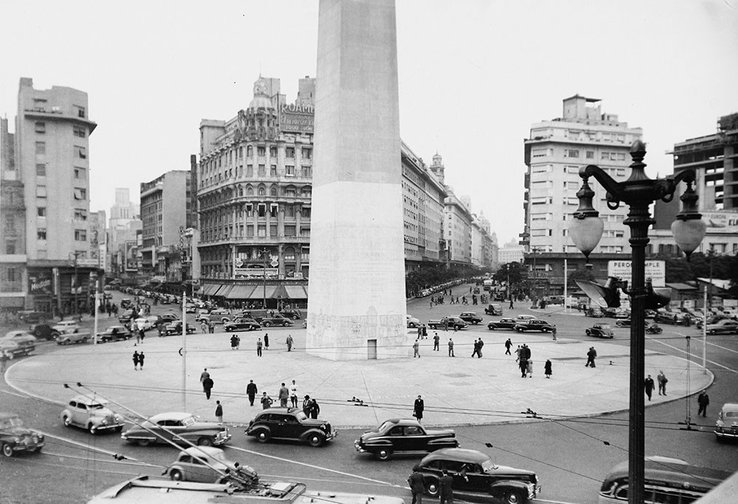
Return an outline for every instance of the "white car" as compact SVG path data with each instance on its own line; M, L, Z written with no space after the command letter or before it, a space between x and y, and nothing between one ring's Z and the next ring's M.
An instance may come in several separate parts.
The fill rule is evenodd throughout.
M73 320L63 320L53 326L53 329L57 331L61 334L65 334L78 332L80 328L77 322Z
M156 323L160 320L158 316L149 316L145 317L138 318L134 320L136 327L145 331L149 330L155 327Z
M406 324L407 328L416 328L420 326L421 324L420 320L412 315L406 314Z

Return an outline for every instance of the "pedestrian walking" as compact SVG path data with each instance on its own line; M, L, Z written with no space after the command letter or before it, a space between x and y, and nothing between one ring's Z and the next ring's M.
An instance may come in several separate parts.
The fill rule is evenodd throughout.
M509 309L513 309L514 307L513 300L512 296L509 301Z
M521 356L520 360L519 361L519 367L521 371L521 377L526 379L527 375L527 359Z
M216 403L215 416L217 420L218 423L223 423L223 409L221 404L219 400L217 400Z
M143 351L142 350L139 354L138 361L139 359L139 369L142 370L143 370L145 356Z
M475 355L478 355L479 349L479 344L477 339L475 339L473 345L473 351L471 355L472 359Z
M132 358L134 366L134 370L138 370L139 360L139 356L138 351L134 351Z
M414 410L413 415L419 422L423 419L424 406L424 402L421 395L418 395L416 400L414 402Z
M433 338L434 345L433 350L434 351L439 351L440 339L439 335L435 331Z
M203 334L209 333L208 332L208 327L205 321L202 321L201 324L201 330Z
M258 392L256 384L254 384L253 380L250 380L250 381L246 388L246 393L250 404L253 408L255 397Z
M268 333L265 333L264 338L264 349L267 350L269 349L269 338Z
M453 477L449 475L447 470L443 469L442 475L439 480L439 484L440 504L453 504Z
M210 374L207 369L208 368L204 368L204 370L201 374L200 379L201 384L205 379L210 377Z
M587 361L585 365L585 367L590 367L594 368L596 367L595 363L595 359L597 355L597 353L594 347L590 347L589 351L587 353Z
M424 339L427 339L428 336L427 327L424 323L422 326L422 334Z
M455 357L454 348L454 343L452 339L453 338L449 338L448 345L448 356L451 357Z
M698 406L699 404L698 417L701 413L704 418L706 415L706 409L710 402L709 399L709 395L703 390L698 397Z
M512 343L510 338L509 338L505 341L504 345L506 349L505 354L506 355L511 355L510 348L512 347Z
M652 393L655 387L654 385L654 381L650 374L649 374L645 380L644 381L644 389L649 401L651 401L652 397Z
M416 358L414 357L420 358L419 349L419 339L416 338L416 339L413 344L413 353L414 351L413 357Z
M550 378L552 374L552 365L551 361L547 359L544 365L544 371L546 378Z
M286 339L286 343L288 350L288 352L291 352L294 341L292 336L289 334Z
M557 341L557 330L555 325L552 330L552 337L554 342Z
M289 391L287 387L286 388L285 383L281 383L281 386L278 393L278 398L280 402L280 407L287 407L287 404L289 396Z
M668 381L668 380L663 371L661 370L660 370L658 375L657 376L658 390L658 394L666 396L666 385Z
M298 404L298 402L297 389L296 382L293 378L291 386L290 387L290 394L289 396L292 407L296 408Z
M484 343L481 337L480 337L478 341L478 347L477 356L478 358L482 358L483 354L482 351L484 344Z
M258 338L256 345L257 355L258 357L262 357L262 350L263 344L261 338Z
M240 340L239 336L235 334L233 334L230 339L231 349L233 350L237 350L239 346Z
M138 327L135 321L131 323L131 332L136 335L136 342L138 345L141 341L141 334L138 329Z
M412 504L422 504L422 500L423 494L425 490L424 478L423 474L416 469L412 472L407 481L410 487L412 495Z
M214 385L214 383L213 379L209 376L208 377L204 379L202 383L204 392L205 392L206 398L208 401L210 398L212 389Z
M267 392L263 392L263 394L260 400L263 409L267 409L271 407L273 401L267 394Z

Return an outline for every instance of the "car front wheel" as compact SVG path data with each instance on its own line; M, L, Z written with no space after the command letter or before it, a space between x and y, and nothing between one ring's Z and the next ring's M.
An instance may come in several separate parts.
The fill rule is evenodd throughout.
M2 452L5 457L11 457L13 454L13 450L10 444L3 444L2 447Z
M90 434L95 435L99 432L94 424L90 424L88 427L88 430Z
M199 437L197 444L200 446L211 446L213 445L213 441L211 438L207 437L201 437L200 439Z
M324 441L323 437L317 434L311 434L308 439L308 443L313 447L318 447L322 445Z
M171 480L178 481L182 481L184 478L182 471L178 469L172 469L169 475Z
M510 489L505 491L504 496L503 502L507 504L523 504L527 502L527 499L524 494L520 490L516 489Z
M257 440L262 443L266 443L270 438L269 432L265 430L260 430L256 435Z
M271 323L267 322L264 322L263 325L265 327L270 327Z
M439 495L439 484L438 480L434 478L426 479L425 485L426 493L431 496L435 497Z
M385 461L389 460L391 457L392 452L388 449L381 449L375 453L375 455L378 460Z

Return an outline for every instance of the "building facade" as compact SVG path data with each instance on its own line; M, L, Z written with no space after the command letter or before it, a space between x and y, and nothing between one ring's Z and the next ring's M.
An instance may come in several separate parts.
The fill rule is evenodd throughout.
M472 216L468 208L453 192L451 188L447 186L448 194L444 203L444 215L442 231L444 237L447 256L447 264L462 265L467 265L472 263Z

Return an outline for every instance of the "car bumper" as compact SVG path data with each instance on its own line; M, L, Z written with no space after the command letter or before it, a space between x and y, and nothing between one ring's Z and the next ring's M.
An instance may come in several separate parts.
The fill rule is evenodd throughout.
M738 427L730 427L726 428L724 427L722 428L717 428L713 431L717 437L723 439L738 439Z
M354 443L355 450L360 453L368 453L368 450L364 449L361 445L359 440L355 440Z
M41 439L34 442L32 439L24 439L19 443L14 443L12 446L13 452L28 451L33 451L37 450L41 448L45 445L45 440Z
M332 429L330 433L326 433L326 437L325 440L328 441L332 440L333 439L338 436L338 430L334 429Z
M95 430L100 431L107 431L112 430L121 429L125 426L124 425L123 423L115 423L111 424L99 424L95 426Z

